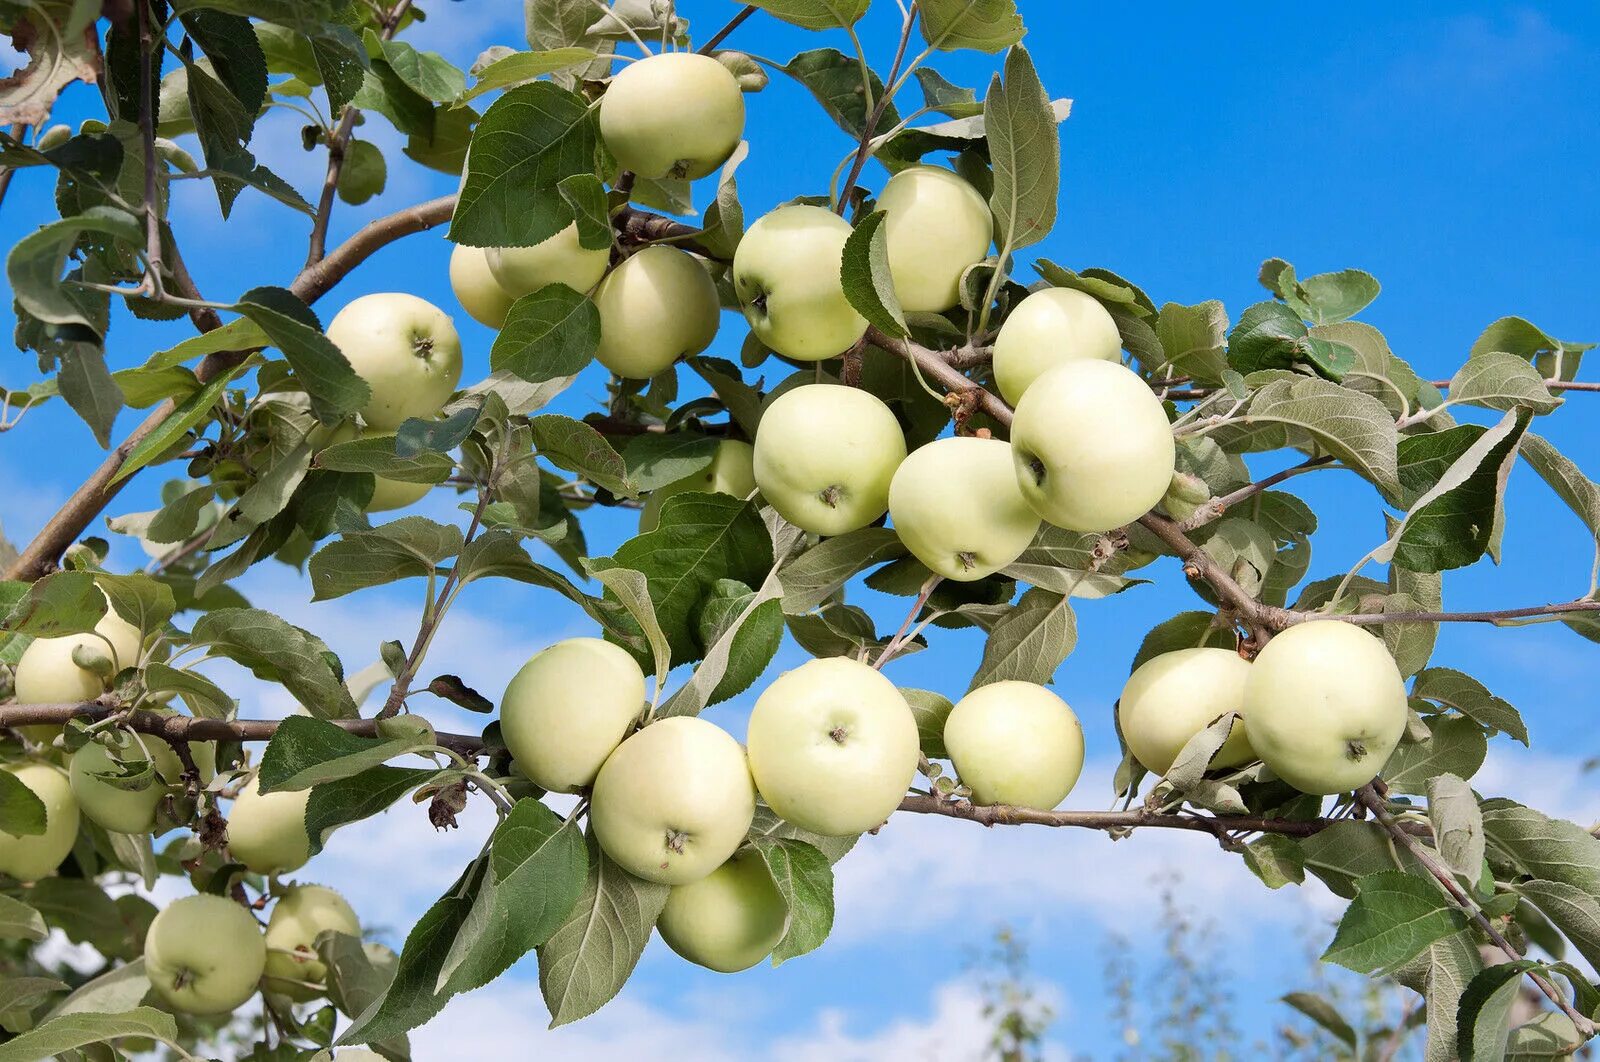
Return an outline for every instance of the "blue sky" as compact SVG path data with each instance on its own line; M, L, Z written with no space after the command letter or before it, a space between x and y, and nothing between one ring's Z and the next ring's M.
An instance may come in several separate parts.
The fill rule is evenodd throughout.
M1275 4L1096 6L1024 0L1030 49L1050 94L1076 100L1063 134L1059 228L1034 252L1070 267L1106 266L1140 283L1157 302L1223 298L1233 316L1265 295L1254 279L1262 258L1280 255L1307 273L1356 266L1377 275L1385 291L1363 315L1425 376L1448 377L1490 320L1517 313L1565 340L1600 340L1592 253L1600 243L1600 120L1585 71L1600 53L1600 16L1584 5L1325 5L1313 11ZM1159 957L1151 913L1159 874L1181 872L1191 905L1215 922L1244 1026L1259 1032L1278 1016L1275 997L1307 980L1302 934L1322 941L1339 907L1318 887L1271 893L1203 837L1069 835L923 821L892 824L840 865L837 936L818 954L730 979L687 966L654 943L622 998L593 1020L546 1035L530 959L505 982L455 1002L418 1040L422 1059L539 1044L546 1057L881 1058L937 1043L929 1058L971 1058L981 1029L963 956L1002 920L1030 934L1040 987L1056 1004L1055 1050L1109 1058L1121 1042L1100 984L1109 933L1126 936L1149 974ZM1499 630L1457 625L1444 630L1434 661L1471 670L1528 716L1533 750L1498 739L1477 786L1589 822L1600 815L1582 760L1600 752L1591 727L1570 722L1591 698L1595 647L1555 625ZM418 813L401 810L344 832L307 873L347 891L366 920L394 943L479 844L488 823L481 813L452 836L434 835ZM1152 624L1197 603L1169 561L1152 567L1159 583L1079 607L1080 642L1054 686L1084 718L1090 764L1068 807L1104 807L1117 750L1109 713L1139 639ZM1536 604L1585 592L1593 543L1526 468L1513 473L1503 561L1448 576L1447 607ZM306 220L248 192L225 227L208 190L188 181L175 194L180 242L205 294L220 301L259 283L287 283L303 258ZM581 615L527 589L477 584L449 620L429 666L461 673L491 697L538 646L588 631ZM748 217L798 194L820 192L847 143L798 86L779 78L749 102L751 155L738 174ZM102 455L87 430L56 403L0 439L0 520L13 541L25 541ZM276 565L255 568L240 585L253 600L325 635L352 670L373 660L380 640L410 637L421 588L407 583L312 607L307 586ZM434 232L393 244L318 306L323 318L368 291L411 290L454 313L467 348L467 381L484 375L491 336L456 307L444 271L449 246ZM1297 480L1325 522L1314 541L1314 576L1342 572L1377 541L1383 521L1376 497L1343 472ZM430 20L412 39L466 65L489 44L523 45L519 4L430 3ZM362 208L336 208L335 240L371 217L454 188L454 180L409 166L381 117L361 128L391 157L389 189ZM982 650L975 637L944 634L939 650L892 664L895 681L960 694ZM321 180L322 157L301 152L295 115L277 114L257 128L256 153L309 196ZM1600 477L1600 397L1579 395L1536 427ZM49 213L50 189L37 171L16 178L0 216L7 247ZM758 15L729 43L780 61L823 40ZM184 336L187 324L134 326L125 316L112 327L110 357L121 368ZM874 63L886 66L899 17L892 2L878 0L861 29ZM631 513L601 514L587 524L593 553L603 554L632 532ZM966 53L936 65L953 81L983 89L997 61ZM161 478L146 473L110 509L114 513L152 509ZM703 36L736 8L726 1L679 4ZM581 416L604 391L592 370L555 407ZM17 354L0 369L0 384L18 388L37 377L29 356ZM242 684L250 714L283 714L286 698ZM752 698L746 695L710 713L738 734ZM892 627L903 605L860 590L861 602ZM713 352L735 354L744 329L729 315ZM64 100L62 115L88 113L82 88ZM452 501L438 496L418 510L449 519ZM142 564L137 544L119 543L115 562ZM800 650L786 644L777 667L800 663ZM475 725L443 709L443 724Z

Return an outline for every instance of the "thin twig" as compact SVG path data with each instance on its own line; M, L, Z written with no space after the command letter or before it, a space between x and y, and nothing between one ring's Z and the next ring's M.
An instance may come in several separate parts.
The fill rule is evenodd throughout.
M157 158L155 143L155 104L153 98L151 53L153 41L148 19L148 4L140 0L136 4L139 47L140 106L139 121L144 157L144 210L146 225L145 275L143 286L148 294L158 300L163 297L161 222L156 188Z
M1230 508L1292 477L1330 465L1334 460L1329 455L1312 458L1202 504L1192 515L1177 523L1181 531L1191 531L1218 518Z
M904 16L901 34L889 76L884 85L884 91L867 116L861 133L857 150L848 175L840 191L835 210L841 217L846 212L855 185L861 175L870 152L870 147L877 125L891 102L917 15L915 6Z
M757 6L753 4L747 4L739 13L734 16L697 50L702 54L709 54L735 30L758 10Z
M2 203L16 170L16 167L0 167L0 203ZM28 126L24 123L13 123L9 128L8 134L11 141L19 144Z

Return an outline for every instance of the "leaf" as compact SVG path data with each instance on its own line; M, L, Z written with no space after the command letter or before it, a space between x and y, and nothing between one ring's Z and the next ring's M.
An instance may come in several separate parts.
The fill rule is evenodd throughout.
M629 441L622 452L628 480L641 492L654 491L678 482L709 466L721 445L719 439L689 431L638 434Z
M975 90L954 85L934 69L925 66L917 68L913 72L921 88L927 108L955 119L972 117L982 115L983 105L977 100Z
M139 1005L147 996L151 988L142 957L113 968L82 984L48 1013L48 1017L74 1013L123 1013Z
M764 838L757 841L756 846L788 908L788 918L784 935L773 950L771 964L775 967L786 961L814 950L826 940L834 922L834 881L829 861L821 851L804 841L790 838Z
M9 896L0 895L0 939L13 940L17 939L37 941L45 939L47 932L44 921L40 913L21 901Z
M1025 48L1016 45L1006 55L1003 81L998 74L992 81L985 101L984 120L994 173L994 188L989 201L996 223L996 243L1003 255L1038 242L1048 234L1055 223L1060 173L1060 145L1055 113ZM923 29L932 44L945 35L935 30L941 16L948 20L947 32L952 33L971 15L974 25L985 24L993 31L998 23L1014 24L1020 37L1020 21L1009 0L943 0L923 10ZM994 51L1015 41L1003 39L1010 31L996 30Z
M1523 457L1591 531L1600 544L1600 488L1583 474L1573 462L1540 436L1528 432L1523 436L1520 447Z
M1592 966L1600 959L1600 900L1578 888L1560 881L1534 880L1517 885L1517 891L1551 921Z
M1046 684L1052 681L1055 670L1071 652L1077 641L1076 619L1068 597L1035 587L1023 594L1014 607L990 632L979 667L968 690L994 682L1012 680Z
M776 578L769 575L758 592L735 580L720 580L703 599L695 625L704 654L689 682L668 699L659 712L662 717L697 713L705 707L744 692L763 674L777 652L785 628Z
M831 48L824 48L799 53L786 65L780 68L808 89L831 118L851 137L859 140L864 134L867 115L866 101L862 91L863 74L856 59ZM891 128L901 120L891 100L880 117L879 128ZM868 71L866 77L875 101L883 99L884 88L876 73Z
M219 374L177 406L156 428L140 439L128 453L112 482L116 483L166 454L193 428L207 418L229 383L246 367L247 362Z
M1469 779L1482 765L1487 753L1487 743L1482 729L1471 719L1449 716L1432 716L1424 720L1432 736L1422 742L1404 743L1397 747L1383 770L1384 782L1396 793L1425 794L1430 779L1441 774L1450 774Z
M1177 792L1184 793L1197 786L1208 768L1212 759L1226 742L1238 720L1238 713L1230 711L1210 723L1187 741L1179 751L1171 767L1164 773L1164 781Z
M517 52L499 58L478 72L476 83L457 98L457 103L465 103L487 92L526 83L548 74L566 70L596 59L596 53L588 48L565 47L541 51Z
M583 890L566 920L539 950L540 987L554 1028L590 1015L615 996L635 968L671 888L629 876L605 855L591 833L587 834L588 870Z
M818 30L847 27L855 24L867 10L870 0L755 0L753 5L784 21L808 30Z
M1454 709L1483 726L1507 734L1527 746L1529 741L1526 727L1516 709L1506 701L1493 695L1478 680L1456 670L1445 668L1431 668L1417 673L1412 696Z
M952 700L934 691L904 687L901 692L911 709L917 724L920 748L927 759L947 759L948 755L943 736L944 726L953 707Z
M1243 847L1242 855L1246 864L1269 888L1276 889L1288 884L1302 884L1305 879L1305 862L1300 848L1292 839L1280 834L1266 834Z
M1472 978L1460 998L1457 1022L1457 1047L1462 1062L1503 1062L1510 1033L1511 1011L1517 1001L1523 974L1540 966L1536 963L1524 960L1488 966Z
M348 532L318 550L310 559L308 567L316 601L333 599L357 590L412 577L426 576L437 572L442 561L459 553L464 543L460 528L419 517L404 517L368 531Z
M1155 325L1156 334L1167 362L1175 374L1193 376L1199 383L1220 384L1222 372L1228 368L1225 351L1229 324L1225 308L1219 300L1208 300L1191 306L1170 302L1162 306Z
M1281 295L1304 319L1318 325L1341 322L1357 314L1378 296L1382 287L1372 275L1356 268L1314 275L1286 286ZM1290 268L1289 279L1294 276Z
M10 251L5 264L15 302L36 319L51 324L84 326L98 336L105 334L104 316L91 309L98 300L103 305L103 296L61 280L69 255L85 233L91 233L135 247L143 246L143 230L131 214L109 206L95 206L78 215L47 223L19 240Z
M466 92L466 79L462 72L442 56L434 52L419 52L404 41L384 39L369 28L364 32L368 48L376 47L401 80L420 95L436 102L447 102L456 100Z
M107 368L103 349L88 343L76 343L70 352L64 352L56 381L63 399L91 429L97 442L103 447L109 446L111 428L124 403L123 393Z
M59 93L75 80L94 85L103 68L94 24L99 11L82 2L63 5L31 5L8 13L12 49L28 52L30 63L0 81L0 124L42 125L48 118Z
M398 453L399 437L386 435L355 439L328 446L318 452L316 460L317 467L340 472L366 472L384 478L403 482L437 484L446 479L454 469L454 462L443 453L421 450L406 458Z
M535 448L538 454L560 467L580 475L599 486L625 497L636 497L639 491L627 478L625 462L604 437L591 426L560 414L542 414L530 420Z
M922 33L931 48L944 51L953 51L965 48L994 53L1016 44L1025 32L1021 17L1017 12L1014 0L924 0L922 7Z
M783 586L783 611L789 614L801 614L820 606L861 571L883 562L906 556L908 552L892 528L866 527L827 539L811 547L783 567L779 575Z
M1456 373L1449 385L1450 403L1464 403L1504 411L1522 407L1538 414L1550 413L1563 403L1561 399L1551 394L1538 370L1525 359L1514 354L1492 351L1472 356Z
M10 770L0 770L0 832L15 837L38 836L45 834L47 826L47 810L40 797Z
M1469 931L1451 934L1432 945L1411 964L1395 974L1397 981L1424 996L1427 1034L1424 1056L1426 1062L1459 1062L1456 1055L1456 1025L1458 1000L1473 975L1483 968L1478 945Z
M1323 997L1307 992L1295 992L1282 997L1282 1001L1300 1012L1353 1050L1357 1047L1357 1034L1332 1003Z
M352 718L358 713L355 705L331 661L338 660L320 639L270 613L250 608L227 608L208 611L196 621L192 634L192 644L203 644L251 670L255 677L280 683L311 714L319 718Z
M857 222L843 248L841 266L841 277L844 293L851 306L873 326L896 338L906 338L909 333L890 272L887 250L887 236L882 226L888 215L879 209Z
M286 288L256 287L245 293L233 309L256 323L283 355L311 399L312 411L323 424L334 424L360 409L370 398L370 389L335 344L323 334L320 323L308 306Z
M92 631L107 612L108 603L89 572L57 571L30 584L12 583L3 585L8 589L14 588L20 593L15 597L8 595L0 600L13 601L3 625L7 631L38 637L55 637Z
M1451 869L1468 881L1475 881L1482 870L1485 846L1482 818L1476 796L1467 782L1457 775L1445 773L1429 779L1426 786L1429 818L1439 853Z
M60 1015L0 1045L0 1062L41 1062L80 1048L130 1037L153 1039L168 1044L175 1043L179 1037L174 1016L148 1006L141 1006L120 1014L73 1013Z
M1509 800L1494 799L1481 804L1486 838L1493 851L1532 877L1556 881L1578 888L1591 895L1600 895L1600 842L1586 830L1572 822L1553 818Z
M585 558L584 565L586 573L601 583L613 597L622 604L642 632L650 648L654 668L655 688L658 695L671 668L671 647L658 619L649 591L649 579L643 572L612 563L608 558L591 559Z
M313 855L321 851L326 837L337 827L369 817L383 811L407 793L428 782L439 773L436 769L378 766L349 777L312 786L306 807L305 824Z
M10 1015L22 1013L29 1014L42 1003L57 993L68 991L69 985L54 978L21 976L0 981L0 1014ZM7 1026L12 1025L8 1019Z
M564 285L552 284L517 299L508 311L507 318L490 349L490 365L496 371L506 371L528 381L537 383L575 375L590 363L598 344L600 335L600 317L594 303L585 296Z
M214 353L229 351L249 351L268 345L269 337L249 318L241 317L203 334L191 337L151 356L143 367L152 370L175 366Z
M1465 915L1450 905L1438 888L1416 876L1397 871L1385 871L1360 878L1356 883L1357 894L1341 921L1333 940L1321 958L1363 974L1392 973L1438 940L1465 927Z
M329 722L302 716L291 716L281 722L262 755L258 779L262 794L309 789L317 785L353 777L404 753L431 748L433 743L412 738L380 739L355 735Z

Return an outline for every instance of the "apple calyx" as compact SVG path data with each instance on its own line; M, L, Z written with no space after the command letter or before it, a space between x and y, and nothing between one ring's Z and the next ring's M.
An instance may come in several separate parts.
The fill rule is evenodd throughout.
M819 499L831 509L837 508L844 495L844 489L841 485L835 484L827 487L818 493Z
M666 847L673 852L680 855L684 853L688 836L686 832L680 830L670 829L666 832L665 839Z
M1367 756L1367 750L1364 741L1357 739L1352 739L1347 742L1347 757L1354 762L1358 762Z
M828 732L828 736L837 744L844 745L849 733L848 729L841 725L835 727Z
M956 554L956 558L964 570L969 571L976 567L976 555L971 551L961 551Z

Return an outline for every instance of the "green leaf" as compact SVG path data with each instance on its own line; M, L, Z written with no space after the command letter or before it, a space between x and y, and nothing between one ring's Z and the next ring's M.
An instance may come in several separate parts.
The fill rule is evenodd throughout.
M777 652L785 628L776 582L770 575L758 592L735 580L719 580L702 601L697 620L697 633L705 654L689 684L666 702L659 714L665 716L693 713L743 692L763 674Z
M1485 848L1482 816L1476 796L1467 782L1461 776L1445 773L1429 779L1426 786L1429 819L1440 855L1454 871L1468 881L1475 881L1482 870Z
M174 595L170 587L141 572L126 575L96 573L95 583L105 594L112 610L145 635L155 632L172 617L176 610Z
M124 403L123 393L107 367L103 349L89 343L75 343L70 350L63 353L56 383L63 399L91 429L98 443L103 447L109 446L111 428Z
M192 429L206 419L230 382L246 367L246 362L218 375L183 401L156 428L139 440L129 452L112 481L117 482L165 455Z
M21 976L0 981L0 1014L11 1015L21 1013L30 1013L54 994L70 990L67 984L54 978Z
M105 323L103 314L92 311L93 303L105 297L62 280L69 254L85 233L97 234L138 248L145 243L141 226L129 213L109 206L96 206L79 215L48 223L21 238L7 255L6 267L13 297L20 306L36 319L45 323L82 325L103 336Z
M1538 370L1525 359L1514 354L1490 351L1473 356L1456 373L1449 384L1449 399L1452 404L1463 403L1504 411L1522 407L1538 414L1550 413L1562 404L1562 399L1552 395Z
M0 895L0 939L43 940L48 933L43 919L39 912L21 901L11 897Z
M622 453L629 481L641 492L655 491L691 476L710 465L720 445L719 439L689 431L676 431L665 433L647 433L638 435L629 440Z
M456 99L458 103L465 103L489 91L520 85L543 76L587 63L596 58L596 53L588 48L566 47L541 51L519 52L504 56L485 67L478 73L476 83Z
M560 414L542 414L529 420L537 453L559 467L580 475L597 485L625 497L636 497L640 491L628 480L624 461L605 438L591 426Z
M787 65L780 68L810 91L830 117L852 138L860 139L865 130L867 106L862 90L862 72L857 60L830 47L798 53ZM900 118L891 100L880 117L879 128L887 129L899 124ZM876 74L869 71L867 77L874 101L882 99L884 87Z
M309 307L285 288L258 287L246 292L233 309L256 323L283 355L311 399L312 411L323 424L335 424L360 409L370 398L370 390L339 349L323 334L320 323Z
M1591 895L1600 895L1600 842L1585 829L1570 821L1555 819L1509 800L1495 799L1482 802L1484 829L1491 850L1532 877L1556 881L1578 888Z
M857 574L880 563L906 556L907 551L896 533L890 528L867 527L821 541L784 566L780 573L783 590L783 611L789 614L802 614L822 605Z
M1431 668L1417 673L1412 696L1454 709L1483 726L1509 735L1526 746L1529 742L1528 733L1519 713L1511 704L1494 695L1476 679L1456 670L1445 668Z
M1219 300L1208 300L1191 306L1170 302L1162 306L1155 326L1156 334L1167 362L1176 375L1188 375L1200 382L1214 385L1220 383L1222 372L1227 369L1226 347L1229 325L1225 308Z
M42 800L10 770L0 770L0 832L14 837L37 836L44 834L47 826L47 810Z
M1003 82L999 74L992 81L985 101L984 120L994 173L994 188L989 202L995 218L996 242L1003 255L1038 242L1050 233L1056 218L1060 171L1059 133L1054 111L1026 49L1016 45L1006 54ZM1020 20L1009 0L944 0L923 10L923 32L936 47L950 47L953 34L971 17L969 25L996 32L981 39L993 42L992 51L1013 43L1020 35ZM999 22L1014 23L1018 36L1005 39L1010 33L997 27ZM947 23L943 31L938 30L941 18Z
M930 67L920 67L913 71L923 93L926 106L930 109L954 119L974 117L982 114L983 104L978 101L974 90L954 85L938 72Z
M1035 587L1027 591L990 632L979 667L968 690L994 682L1012 680L1046 684L1052 681L1055 670L1074 649L1077 638L1076 620L1068 597Z
M610 220L606 189L597 176L589 173L579 173L558 181L557 191L572 210L580 246L594 250L604 250L611 246L614 236Z
M1357 1034L1329 1000L1309 992L1295 992L1282 997L1282 1001L1300 1012L1353 1050L1357 1047Z
M57 571L30 584L14 583L3 584L10 591L2 600L14 601L4 622L6 631L42 638L90 632L106 614L108 605L104 595L95 584L94 576L89 572Z
M1510 1034L1511 1012L1518 999L1522 978L1527 971L1540 968L1538 963L1525 960L1489 966L1474 976L1460 997L1457 1021L1457 1049L1462 1062L1503 1062Z
M1469 779L1482 765L1487 753L1487 743L1482 729L1471 719L1449 716L1433 716L1425 720L1431 735L1427 740L1399 745L1383 770L1384 782L1396 793L1425 794L1429 780L1441 774L1452 774Z
M945 723L953 707L952 700L934 691L904 687L900 692L908 703L916 720L919 737L919 745L924 755L930 760L948 758L943 736Z
M1465 915L1450 905L1436 886L1418 877L1398 871L1385 871L1360 878L1356 883L1357 893L1322 958L1363 974L1392 973L1438 940L1465 927Z
M71 1013L58 1016L0 1046L0 1062L41 1062L81 1048L131 1037L152 1039L169 1044L177 1042L178 1033L174 1016L151 1007L141 1006L120 1014Z
M437 102L455 101L466 92L466 79L463 73L442 56L434 52L419 52L404 41L383 39L369 28L365 32L365 40L369 50L375 46L380 49L383 57L405 84L424 97Z
M1560 881L1534 880L1517 885L1517 891L1553 923L1592 966L1600 961L1600 900L1578 888Z
M463 545L462 531L457 527L414 516L403 518L367 531L349 532L319 549L310 559L309 572L314 590L313 601L329 600L354 591L403 579L436 573L444 560L459 553Z
M540 987L554 1027L591 1015L617 994L635 967L670 891L669 887L644 881L627 874L605 855L591 833L587 834L588 868L583 890L564 922L538 950Z
M242 15L209 10L197 10L180 16L183 28L211 61L218 77L228 88L246 113L259 111L267 95L268 71L263 51L249 20Z
M421 450L409 457L400 457L398 436L387 435L356 439L331 445L321 450L316 457L317 467L340 472L363 472L400 482L437 484L448 478L456 465L447 455L427 450Z
M871 324L887 334L899 338L906 338L909 334L890 273L887 252L887 237L882 225L888 215L882 211L874 211L858 222L846 241L842 254L841 275L844 293L851 306Z
M1574 462L1561 453L1546 440L1532 432L1523 436L1520 446L1521 453L1528 463L1593 533L1600 545L1600 488L1583 474Z
M1306 320L1318 325L1341 322L1357 314L1378 296L1382 287L1373 276L1361 270L1351 269L1314 275L1295 283L1291 267L1282 296L1290 306Z
M345 148L345 157L338 176L337 190L340 200L348 204L359 205L382 193L387 182L387 165L381 149L369 141L352 138Z
M1255 304L1245 310L1238 323L1228 335L1227 362L1235 370L1244 374L1271 368L1289 368L1301 355L1302 342L1307 333L1306 326L1295 312L1282 304L1270 301Z
M834 886L832 870L823 852L804 841L788 838L762 838L756 846L788 908L786 932L772 953L773 967L816 949L826 940L834 921Z
M257 678L278 682L312 715L318 718L352 718L358 712L342 680L342 674L335 671L336 658L320 639L270 613L250 608L224 608L207 612L196 621L192 634L192 643L208 645L215 654L225 656L248 668Z
M281 722L262 755L258 778L261 793L302 790L358 775L399 755L432 747L432 742L406 737L385 740L354 735L330 722L301 716L291 716Z
M231 718L238 704L220 687L209 679L193 671L175 668L159 661L153 661L145 665L144 679L147 689L152 693L176 693L194 716L201 718L224 719Z
M406 794L431 780L439 773L436 769L380 766L370 768L350 777L313 786L310 791L305 814L305 824L313 855L321 851L325 839L334 828L381 813Z
M154 370L174 366L218 352L254 350L269 344L269 337L250 318L240 317L209 332L194 336L151 356L143 368Z
M931 48L944 51L952 51L968 48L993 54L1020 41L1025 30L1013 0L924 0L921 8L923 36Z
M867 10L870 0L755 0L753 5L784 21L808 30L819 30L848 27L856 23Z
M655 687L658 694L665 681L671 665L671 647L659 621L649 591L648 577L642 572L615 564L606 558L585 558L583 563L586 573L601 583L612 597L619 601L643 634L649 648L654 669Z
M553 284L515 300L490 350L491 367L536 383L575 375L589 364L599 343L600 319L595 304L585 296L561 284Z
M1247 866L1254 873L1270 888L1276 889L1288 884L1302 884L1305 877L1305 862L1300 848L1292 839L1280 834L1266 834L1245 846L1241 853Z

